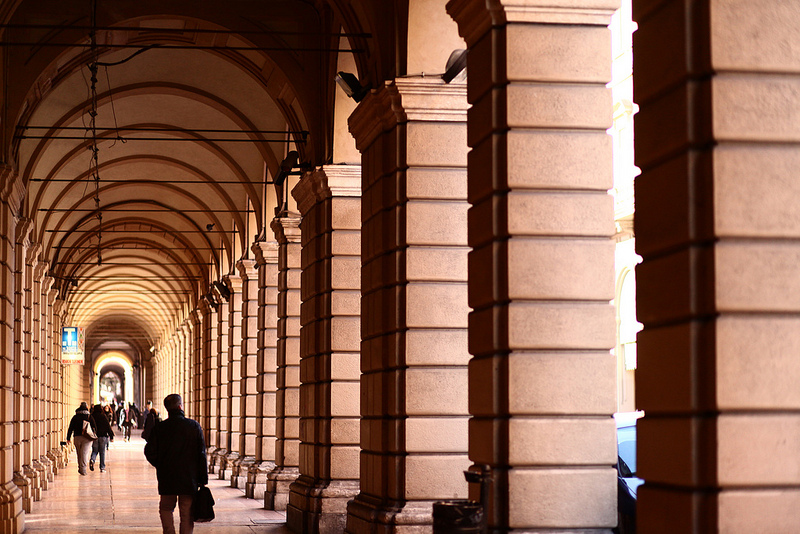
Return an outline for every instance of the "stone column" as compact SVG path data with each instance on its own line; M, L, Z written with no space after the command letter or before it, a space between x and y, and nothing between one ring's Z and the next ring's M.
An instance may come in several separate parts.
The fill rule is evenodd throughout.
M220 479L230 480L234 465L241 457L240 445L241 425L241 365L242 343L242 277L233 274L222 277L230 293L229 302L228 345L228 361L226 382L229 411L227 419L227 424L229 431L227 446L228 451L218 473Z
M14 411L15 431L14 435L15 445L15 466L14 481L23 493L23 508L29 513L38 491L39 485L38 473L32 468L31 431L31 342L30 327L32 277L29 253L37 248L28 238L32 228L32 221L28 219L19 219L16 232L17 240L14 266L15 270L14 291L15 314L14 325L14 384L15 396Z
M257 403L257 343L258 321L258 281L254 260L244 259L236 263L241 280L241 339L240 350L241 354L240 369L241 377L239 381L240 393L239 411L240 429L238 448L240 458L235 464L231 474L231 486L245 490L249 471L256 461L256 426L258 422L256 417Z
M469 242L472 247L469 266L470 322L470 460L490 467L493 478L488 509L490 531L550 532L556 530L607 532L617 522L615 420L615 360L610 352L615 342L614 294L613 201L608 191L612 186L611 139L605 131L612 125L611 75L610 19L619 2L615 0L511 0L494 3L481 0L452 0L446 4L469 48L468 78L470 109L469 126ZM478 498L475 484L470 496Z
M405 529L429 529L432 522L432 502L468 496L463 471L468 468L467 343L467 275L466 128L467 112L466 89L464 83L445 84L440 78L399 78L368 95L349 119L350 129L362 154L362 235L361 384L362 398L360 494L348 505L347 532L399 532Z
M14 484L15 457L14 430L16 418L14 409L16 400L14 355L15 279L16 218L24 195L24 189L15 172L8 165L0 165L0 406L3 412L0 424L4 438L0 442L0 528L3 532L20 533L24 530L24 519L21 490Z
M49 383L48 355L44 345L46 341L45 326L47 299L45 288L45 279L47 272L48 264L37 260L33 272L33 288L32 331L33 337L32 350L33 368L33 461L35 468L39 473L41 490L48 490L49 481L53 479L52 464L46 454L48 441L46 402L48 381Z
M62 419L63 371L63 367L60 362L60 346L61 338L60 333L61 329L58 315L56 311L58 300L58 290L53 286L54 280L48 277L47 285L48 289L47 296L46 324L48 331L48 355L50 363L51 381L49 388L48 403L48 421L50 428L50 438L48 455L52 461L54 474L58 473L66 464L64 449L60 444L63 434Z
M302 255L301 358L300 477L291 485L290 500L287 510L287 523L294 532L341 533L345 526L348 501L357 495L359 488L360 378L361 220L361 166L332 165L305 175L292 192L302 213Z
M217 318L215 309L208 300L202 299L198 307L201 320L200 326L201 348L199 356L199 361L200 413L200 423L204 431L207 454L210 455L215 447L217 430L215 426L216 400L219 393L213 378L216 367L216 353L212 349L212 343L215 339Z
M292 215L274 219L271 226L279 245L277 348L277 388L275 468L269 473L265 498L265 508L275 510L285 510L288 503L290 485L299 475L299 407L300 319L301 251L300 218Z
M203 420L203 408L202 397L203 393L202 384L202 380L203 376L201 367L203 354L203 338L205 331L203 327L203 312L201 308L197 308L191 313L192 327L192 348L190 372L190 381L192 393L192 418L200 422Z
M638 339L637 401L646 414L639 424L638 472L647 482L639 490L639 531L649 533L794 532L800 522L800 387L800 282L796 272L800 255L800 184L797 180L800 100L799 13L796 4L772 0L764 2L634 2L634 17L640 28L634 35L634 80L640 112L636 115L636 163L643 172L636 180L636 247L644 262L637 268L637 311L644 328Z
M278 285L278 242L258 242L253 245L252 250L255 254L258 277L258 328L256 372L257 376L256 384L257 392L256 462L250 467L245 492L247 497L263 500L265 495L268 473L275 468L276 438L277 357Z
M229 304L216 287L213 291L215 301L218 302L217 311L218 322L217 327L216 345L215 349L217 356L218 367L211 371L214 375L213 379L217 385L218 394L215 398L216 410L216 417L217 439L214 444L215 448L209 460L211 472L220 474L220 468L229 450L229 436L228 417L230 406L227 389L228 385L228 332Z

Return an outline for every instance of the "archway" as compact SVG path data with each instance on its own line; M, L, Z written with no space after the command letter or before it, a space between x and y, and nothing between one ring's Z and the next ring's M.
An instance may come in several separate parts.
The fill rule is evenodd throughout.
M101 394L101 378L103 370L112 371L122 368L122 395L125 402L134 402L134 384L133 365L129 356L123 352L115 351L108 351L101 355L95 362L93 367L92 386L92 398L94 404L100 403L102 399Z

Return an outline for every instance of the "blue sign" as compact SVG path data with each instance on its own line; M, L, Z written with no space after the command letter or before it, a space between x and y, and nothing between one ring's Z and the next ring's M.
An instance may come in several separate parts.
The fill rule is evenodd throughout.
M62 340L61 363L66 365L71 364L84 364L85 338L85 332L83 327L62 327Z

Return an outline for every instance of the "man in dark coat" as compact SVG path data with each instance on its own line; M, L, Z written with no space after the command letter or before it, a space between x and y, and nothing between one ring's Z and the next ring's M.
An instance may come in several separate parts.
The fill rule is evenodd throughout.
M163 532L167 534L175 533L173 518L174 508L178 502L180 517L180 534L191 534L193 530L193 520L191 514L191 507L194 495L199 487L208 483L208 476L204 440L202 427L195 421L184 416L182 398L177 394L172 394L165 397L164 404L169 415L167 419L155 425L145 446L144 452L147 459L157 469L158 491L161 497L159 509Z

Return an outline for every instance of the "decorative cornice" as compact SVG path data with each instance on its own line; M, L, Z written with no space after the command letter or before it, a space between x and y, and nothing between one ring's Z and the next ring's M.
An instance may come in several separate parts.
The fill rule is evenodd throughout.
M305 217L315 204L332 197L361 197L361 165L327 165L314 172L305 174L302 179L292 191L294 197L301 212Z
M236 294L241 292L243 282L241 277L235 274L229 274L222 277L223 282L227 285L232 294Z
M236 267L243 282L247 280L257 278L256 264L255 260L247 259L241 259L236 263Z
M301 234L300 227L301 217L289 215L287 216L279 217L275 217L271 223L271 227L279 244L283 245L293 243L301 243Z
M17 221L17 225L15 229L16 243L24 246L28 246L30 242L29 239L29 235L33 227L33 221L28 218L21 218Z
M458 25L460 34L470 47L474 44L493 27L501 26L511 23L561 24L576 25L590 25L609 26L612 14L619 8L620 0L582 0L578 3L574 0L450 0L445 8Z
M356 141L357 148L363 153L381 133L391 130L398 125L411 121L444 122L466 122L468 105L466 83L460 82L447 84L441 78L419 76L399 78L385 83L383 87L371 91L359 105L348 120L349 128Z
M22 210L22 202L25 196L25 188L16 171L13 166L4 163L0 165L0 201L8 204L14 217L18 217Z
M263 242L258 242L253 244L251 248L255 256L258 267L268 264L278 264L278 243L274 241L265 241Z
M303 216L307 215L311 209L319 200L318 196L316 193L317 172L305 172L302 176L296 186L292 189L291 194L295 198L298 208Z

